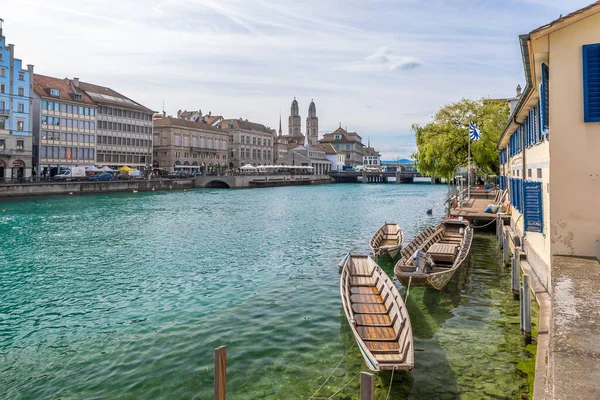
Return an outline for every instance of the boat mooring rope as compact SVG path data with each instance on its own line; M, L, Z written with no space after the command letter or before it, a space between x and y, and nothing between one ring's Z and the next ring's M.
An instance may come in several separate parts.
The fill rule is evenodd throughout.
M347 382L344 386L334 393L329 397L328 396L327 400L331 400L334 396L340 392L347 386L355 379L359 376L361 372L359 371L354 377Z
M497 219L495 219L490 222L486 224L481 226L477 226L471 225L472 228L483 228L488 226L492 224L492 223L496 223L497 221Z
M388 391L386 398L386 400L388 400L391 392L391 389L394 375L395 367L393 367L391 377L389 386Z
M411 284L412 280L412 276L409 276L409 282L407 288L406 295L404 301L404 303L406 303L408 298Z
M356 345L356 341L342 358L327 378L319 388L314 392L312 396L310 396L308 400L314 399L316 394L320 391L332 376L333 374L341 364L342 362L354 347Z

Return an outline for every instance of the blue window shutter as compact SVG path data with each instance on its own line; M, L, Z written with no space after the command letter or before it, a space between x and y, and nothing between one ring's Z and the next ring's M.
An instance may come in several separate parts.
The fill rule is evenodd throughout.
M526 117L523 123L523 125L525 133L525 147L528 147L529 145L529 117Z
M549 69L546 64L542 64L542 80L541 95L540 97L542 102L541 104L542 112L541 110L542 120L542 127L543 133L548 134L549 130Z
M600 44L583 45L583 75L584 97L584 122L600 122Z
M526 231L537 232L543 233L543 215L542 192L541 182L530 182L526 181L524 184L524 222Z

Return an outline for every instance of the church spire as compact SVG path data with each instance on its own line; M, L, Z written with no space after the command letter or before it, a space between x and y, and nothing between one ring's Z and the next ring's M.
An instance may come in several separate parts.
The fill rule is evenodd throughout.
M280 110L279 126L279 136L282 136L282 123L281 116L281 112Z

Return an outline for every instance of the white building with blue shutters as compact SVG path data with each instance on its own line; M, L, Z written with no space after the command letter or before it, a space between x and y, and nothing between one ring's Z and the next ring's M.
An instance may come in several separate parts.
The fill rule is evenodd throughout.
M550 288L553 255L568 255L600 258L600 1L572 13L519 37L526 79L526 85L515 106L497 147L500 153L501 173L500 186L509 190L512 208L511 227L517 236L521 237L522 248L541 281Z

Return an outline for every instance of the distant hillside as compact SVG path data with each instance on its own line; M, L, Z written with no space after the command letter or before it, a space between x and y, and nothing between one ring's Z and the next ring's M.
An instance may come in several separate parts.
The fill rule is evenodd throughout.
M414 162L413 160L407 159L401 159L397 160L382 160L381 163L384 164L413 164Z

